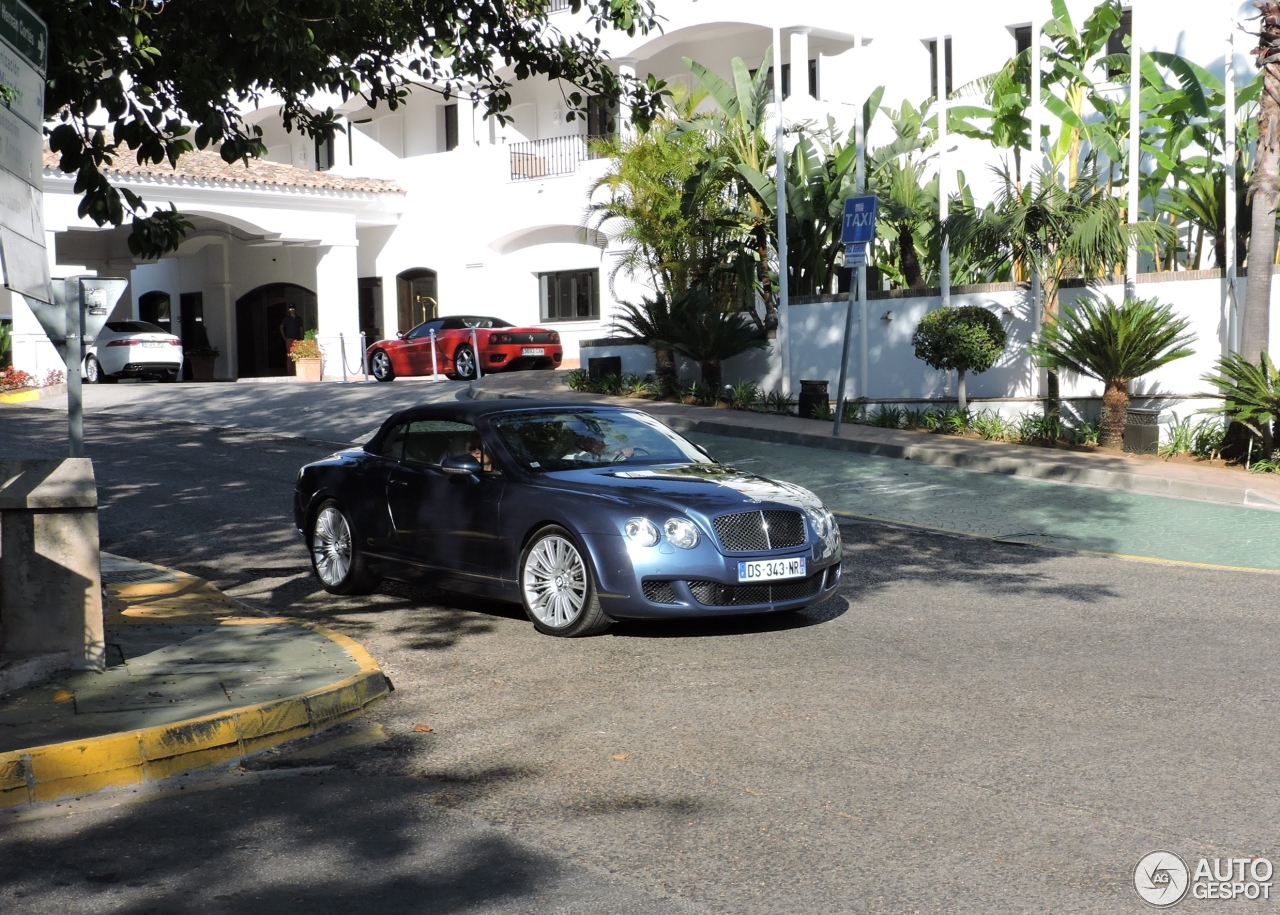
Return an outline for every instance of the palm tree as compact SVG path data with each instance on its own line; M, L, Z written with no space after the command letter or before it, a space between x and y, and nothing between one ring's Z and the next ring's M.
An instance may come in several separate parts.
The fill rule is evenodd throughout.
M1254 51L1258 67L1263 70L1265 85L1260 98L1257 119L1257 141L1251 192L1253 206L1248 258L1249 267L1240 336L1240 355L1250 362L1257 363L1268 345L1272 266L1275 258L1277 205L1280 200L1280 3L1259 1L1260 20L1259 43Z
M1096 173L1088 167L1073 180L1061 185L1053 173L1039 172L1038 179L1020 188L1006 168L995 169L1001 182L992 205L981 211L962 205L948 222L947 230L958 246L966 247L992 270L1009 261L1021 267L1021 275L1038 275L1042 288L1041 322L1047 330L1057 319L1059 290L1064 280L1078 276L1092 281L1112 274L1117 264L1123 264L1131 241L1147 249L1174 236L1172 227L1149 221L1129 224L1123 203L1097 184ZM1056 371L1050 368L1045 411L1056 416L1060 410L1059 383Z
M615 317L615 325L619 337L636 341L654 349L656 369L655 373L660 395L667 396L676 389L678 380L674 352L674 341L680 331L676 328L672 319L672 311L664 294L660 293L655 297L645 297L640 304L621 302L619 312Z
M768 345L768 337L739 311L727 311L721 308L704 289L694 288L672 306L670 313L671 328L674 333L673 346L678 352L699 363L702 381L717 392L722 382L722 362L753 348L762 348Z
M1046 367L1073 371L1104 382L1103 409L1098 441L1102 447L1122 448L1125 418L1130 398L1128 391L1129 382L1175 360L1192 354L1195 334L1186 333L1190 320L1176 316L1170 305L1161 305L1154 299L1130 299L1119 305L1107 297L1102 302L1082 300L1058 322L1046 326L1040 339L1027 349Z

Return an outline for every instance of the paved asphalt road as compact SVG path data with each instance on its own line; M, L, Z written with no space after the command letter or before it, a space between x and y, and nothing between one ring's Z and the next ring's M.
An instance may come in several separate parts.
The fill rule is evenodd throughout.
M794 618L618 626L604 637L564 642L537 636L517 608L392 586L364 600L335 600L317 589L289 521L289 490L298 465L322 453L316 445L254 433L215 432L103 414L88 419L89 448L99 475L103 548L200 574L254 606L322 621L364 642L398 687L365 717L308 741L300 755L264 754L225 783L116 807L83 805L0 827L0 912L706 912L725 913L1144 912L1130 878L1141 855L1162 848L1187 857L1263 855L1279 863L1280 780L1273 761L1280 716L1274 617L1279 589L1276 576L1140 563L864 524L845 525L846 571L841 595ZM0 407L0 457L60 453L64 419L53 411ZM1181 911L1266 911L1275 904L1187 901Z

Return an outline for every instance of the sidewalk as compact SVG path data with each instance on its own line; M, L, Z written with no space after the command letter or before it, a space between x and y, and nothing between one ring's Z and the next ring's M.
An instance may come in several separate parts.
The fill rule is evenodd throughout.
M832 424L785 416L576 393L564 386L562 373L524 372L484 377L470 386L472 398L523 396L634 406L661 419L677 431L701 433L899 459L975 471L1185 499L1280 511L1280 474L1248 474L1235 469L1174 462L1115 453L1076 452L845 423L838 438L832 436Z
M257 616L198 577L103 553L102 579L109 605L106 615L107 668L103 673L69 671L0 697L0 809L169 777L181 772L223 763L317 731L354 716L390 692L390 683L361 646L343 635L301 620Z

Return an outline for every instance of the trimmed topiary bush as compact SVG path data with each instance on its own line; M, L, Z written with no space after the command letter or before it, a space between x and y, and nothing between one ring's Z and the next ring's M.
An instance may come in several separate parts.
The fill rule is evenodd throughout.
M933 368L946 371L955 370L958 374L958 388L959 410L967 411L966 380L967 373L979 374L991 368L1003 352L1007 342L1007 333L997 317L987 309L979 306L961 306L931 311L921 320L913 337L914 355Z

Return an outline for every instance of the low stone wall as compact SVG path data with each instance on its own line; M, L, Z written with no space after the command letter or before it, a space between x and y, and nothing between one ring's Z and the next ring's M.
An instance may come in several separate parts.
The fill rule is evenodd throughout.
M0 461L0 658L6 666L47 676L57 668L102 669L105 660L96 489L92 463L84 457L48 460Z

